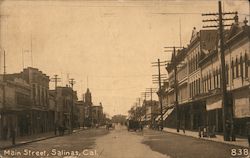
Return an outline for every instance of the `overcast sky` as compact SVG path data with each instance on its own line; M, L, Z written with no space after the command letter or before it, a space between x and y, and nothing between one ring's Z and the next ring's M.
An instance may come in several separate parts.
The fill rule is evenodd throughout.
M218 2L213 0L201 1L183 1L179 0L159 1L128 1L124 0L112 1L84 1L76 0L72 1L62 0L57 0L53 1L45 0L34 1L30 0L24 1L9 0L7 1L2 1L0 10L1 12L1 49L6 51L7 73L20 72L24 67L31 66L31 55L30 51L32 46L33 66L41 70L51 77L55 74L58 74L62 81L59 85L64 86L67 84L67 78L74 78L76 82L75 88L78 92L79 100L88 86L92 93L94 105L102 102L105 112L111 115L116 114L127 114L128 109L133 105L136 100L146 88L155 87L152 83L152 75L157 73L156 68L151 68L151 63L158 59L167 60L170 58L170 53L164 52L164 46L180 46L180 29L181 31L181 42L183 47L189 43L193 26L200 30L203 26L201 13L213 12L217 12L218 8ZM225 11L239 11L239 16L241 22L246 16L249 20L249 4L248 0L237 1L229 0L223 2L223 7ZM1 52L1 73L3 72L2 51ZM167 73L163 68L162 73ZM49 86L53 88L53 83Z

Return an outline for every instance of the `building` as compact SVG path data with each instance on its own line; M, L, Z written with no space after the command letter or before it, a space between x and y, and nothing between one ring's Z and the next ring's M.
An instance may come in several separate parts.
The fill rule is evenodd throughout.
M84 125L85 127L89 127L93 124L92 113L92 105L93 107L92 99L92 95L88 87L87 90L85 94L84 95L84 99L83 97L84 103Z
M75 104L76 107L79 111L78 115L78 119L79 125L80 127L84 125L85 112L85 108L86 109L83 101L81 100L82 101L77 101Z
M166 68L169 75L169 86L165 87L164 97L167 101L167 107L171 107L175 102L175 95L176 91L174 87L177 86L179 113L180 124L187 129L196 130L202 126L217 132L223 132L223 119L221 89L221 74L220 53L218 35L218 30L200 30L198 33L194 28L190 42L190 43L185 51L184 49L177 51L176 60L172 57L171 62ZM235 133L241 135L246 135L246 122L250 121L250 96L249 65L250 47L249 38L250 34L246 19L242 24L238 22L237 16L230 29L225 31L225 62L226 72L225 72L228 95L229 95L228 102L232 107L232 115ZM173 127L170 122L175 122L177 124L176 109L174 105L174 110L166 119L166 125ZM174 80L175 78L173 65L177 67L176 72L176 86Z
M175 127L179 123L179 127L193 130L197 130L201 126L206 125L206 104L201 92L202 91L201 82L202 75L201 70L199 66L199 62L206 53L216 48L217 44L217 30L206 30L196 31L195 27L192 32L190 43L187 48L180 49L173 52L171 62L165 67L169 75L169 85L165 89L164 98L167 98L167 106L171 112L166 111L165 117L166 125L170 127ZM178 113L177 111L176 106L178 104ZM171 109L172 106L175 109ZM166 119L166 114L168 116Z
M154 122L156 118L159 114L160 110L159 112L160 108L159 107L159 102L154 100L150 101L152 100L147 100L145 101L144 99L143 105L141 106L146 107L146 119L144 114L144 121L146 121L146 125L147 124L151 125L155 123Z
M100 105L93 105L91 109L92 111L92 120L94 125L96 124L101 125L99 124L104 124L103 108L102 103L101 102Z
M0 90L0 133L1 139L6 139L10 137L10 133L12 129L16 129L16 134L17 136L21 136L30 135L31 133L31 125L30 114L31 102L30 95L31 89L29 85L23 80L19 78L16 78L12 81L8 80L5 82L1 82L0 84L2 88Z
M6 136L6 130L9 135L11 127L15 129L18 136L29 135L51 131L54 123L50 119L54 117L53 107L52 110L49 106L49 77L41 71L35 68L29 67L19 73L11 74L6 74L4 77L4 82L1 82L2 87L1 92L1 101L2 105L1 112L1 129L3 135Z
M63 126L69 129L72 127L71 125L73 122L73 127L78 126L78 112L79 112L78 108L76 108L75 104L77 101L77 96L76 91L73 92L71 87L68 86L68 85L65 87L58 87L56 88L57 94L56 98L57 106L57 111L58 115L56 119L56 120L60 126ZM72 118L74 121L71 120L71 116Z

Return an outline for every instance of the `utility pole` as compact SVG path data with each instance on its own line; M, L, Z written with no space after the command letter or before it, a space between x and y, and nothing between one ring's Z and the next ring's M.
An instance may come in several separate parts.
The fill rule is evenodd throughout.
M147 100L146 102L147 96L147 92L142 92L141 95L142 93L142 97L144 97L144 102L143 100L144 104L141 104L145 106L142 108L145 108L145 114L144 121L145 119L145 124L146 126L147 114Z
M229 102L227 88L225 70L225 57L224 50L225 52L224 39L224 27L227 26L232 26L230 25L224 24L223 25L224 21L233 20L238 20L237 12L222 12L221 0L218 3L218 11L220 12L216 13L202 14L202 16L218 16L218 18L217 19L213 19L203 20L203 22L219 22L219 25L202 26L204 27L202 28L209 28L214 27L218 28L219 32L220 46L220 52L221 72L220 78L221 82L222 88L221 94L222 92L222 103L223 111L222 109L223 121L223 129L224 141L230 141L230 130L234 130L231 128L234 127L230 124L233 124L233 114L232 103ZM231 14L235 15L235 18L225 18L222 16L227 15L233 15Z
M5 84L6 78L6 57L5 50L3 50L4 59L3 57L4 61L3 60L4 63L3 70L4 68L3 73L3 107L5 107L6 101L6 95L5 86L6 82Z
M71 116L70 114L71 118L70 116L71 126L71 133L73 133L73 126L74 120L73 122L74 116L74 111L73 113L74 107L73 109L74 103L74 92L73 87L75 83L75 81L72 77L70 80L69 78L69 84L71 85L72 91L72 99L71 112Z
M146 88L146 93L149 93L150 95L150 101L151 111L150 109L151 113L151 119L150 122L152 126L153 123L153 115L152 111L153 103L153 93L156 93L157 91L157 89L155 88Z
M140 123L141 121L141 114L140 110L139 110L137 114L139 117ZM141 98L137 98L139 107L138 109L140 109L140 105L142 104L140 104ZM136 103L136 105L137 105L137 104Z
M179 132L180 126L180 114L181 116L180 112L178 100L178 87L177 72L177 64L178 66L177 62L176 53L176 48L184 48L182 47L178 47L172 46L174 47L165 47L163 48L168 48L172 49L171 52L173 52L173 61L170 61L169 64L171 64L174 68L174 85L175 99L176 115L176 128L177 132Z
M55 105L54 120L55 126L58 126L57 125L58 118L58 114L57 111L58 113L57 104L57 83L62 81L60 79L62 78L58 78L58 75L54 75L54 78L51 79L52 82L55 82L55 92L54 95L55 93L54 99ZM56 134L56 129L55 130L55 136ZM56 127L54 127L56 128L58 127Z
M158 75L152 75L154 76L152 77L157 76L158 83L159 89L157 95L158 93L159 98L160 108L161 124L161 130L163 130L163 112L162 97L162 92L163 94L162 89L162 83L161 81L163 77L162 76L160 67L162 66L166 66L166 61L162 61L162 63L159 58L157 61L157 62L152 63L152 66L157 66L158 68ZM153 80L153 83L157 82L155 81L157 80Z
M3 51L4 55L4 65L3 69L4 67L4 71L3 74L4 74L3 77L3 81L5 81L6 73L6 55L5 50Z

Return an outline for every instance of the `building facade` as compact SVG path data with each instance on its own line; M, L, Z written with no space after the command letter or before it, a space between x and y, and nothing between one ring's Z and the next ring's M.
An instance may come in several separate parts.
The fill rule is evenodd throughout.
M170 64L166 66L169 76L169 86L165 90L164 97L167 101L167 106L170 107L175 103L175 76L177 84L178 101L181 125L187 129L196 130L201 126L209 128L213 128L216 132L223 132L222 111L221 72L220 55L218 35L218 30L202 30L198 32L194 29L191 38L190 43L185 51L179 51L176 55L177 60L172 59ZM249 95L250 91L249 80L249 50L250 46L249 41L249 27L246 20L242 23L239 23L237 17L236 20L229 30L226 30L225 41L225 62L226 72L225 72L227 87L229 98L229 104L232 104L232 116L236 134L245 135L246 131L245 124L249 121L250 109ZM172 122L177 119L176 114L176 109L175 107L172 113L166 120L168 127L168 122ZM174 73L174 64L176 67L176 76Z

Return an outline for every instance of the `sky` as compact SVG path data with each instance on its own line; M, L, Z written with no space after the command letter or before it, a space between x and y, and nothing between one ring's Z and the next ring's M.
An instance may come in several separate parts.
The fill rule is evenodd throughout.
M218 1L212 0L191 0L187 1L181 0L167 0L163 1L159 0L141 0L137 1L119 0L96 1L82 0L25 0L2 0L0 4L0 72L3 73L3 49L6 53L7 73L21 72L23 68L30 66L36 67L51 77L56 74L62 79L58 86L64 86L68 83L67 79L74 78L76 82L73 89L77 90L79 100L82 100L82 95L88 87L92 94L94 104L98 105L101 101L104 108L104 112L110 115L119 114L127 114L128 110L137 102L142 93L148 88L157 86L152 83L152 75L157 73L157 68L152 66L151 62L156 62L158 58L163 61L170 59L172 53L164 52L164 47L171 46L187 46L190 40L193 27L200 30L204 24L201 20L209 17L201 17L201 13L218 12ZM222 2L224 11L238 11L240 22L246 17L249 21L249 4L248 0L226 0ZM166 70L162 67L162 73L166 75ZM54 85L52 82L49 87L53 89ZM154 93L154 99L158 98Z

